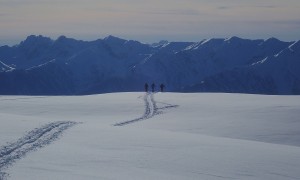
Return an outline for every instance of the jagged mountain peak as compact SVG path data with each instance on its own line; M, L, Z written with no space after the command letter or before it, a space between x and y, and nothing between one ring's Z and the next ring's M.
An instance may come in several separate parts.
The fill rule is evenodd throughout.
M59 36L54 42L55 44L59 44L70 43L70 44L75 43L73 44L83 42L85 41L80 40L75 40L77 39L67 37L63 35L61 36Z
M241 40L245 40L236 36L232 36L232 37L227 38L223 41L231 42L240 41Z
M60 36L55 40L58 41L63 41L69 38L65 37L67 36L62 35Z
M267 43L276 43L281 42L279 39L272 37L270 38L269 38L266 40L264 41Z
M31 35L27 37L26 40L22 41L20 44L20 46L24 46L22 47L27 46L27 47L29 46L33 46L37 44L49 44L53 42L53 40L51 38L42 36L42 35Z
M162 41L160 46L156 47L131 40L125 40L111 35L105 38L94 41L83 41L61 36L53 42L50 38L35 35L28 37L22 44L28 48L16 47L0 47L0 57L3 69L7 70L6 65L16 68L12 73L1 72L0 81L1 87L10 86L10 90L0 88L0 93L8 93L17 92L22 94L21 89L28 89L27 94L31 93L29 85L34 75L38 83L36 87L42 87L41 92L50 92L45 89L55 89L62 94L69 93L78 94L123 91L137 91L142 90L142 85L146 82L165 82L169 91L180 91L182 87L210 80L205 78L211 77L211 90L216 91L229 87L226 92L285 93L300 94L300 84L298 92L298 80L300 76L296 73L291 77L284 79L292 84L280 84L269 78L280 77L282 72L297 72L299 68L298 62L300 49L299 41L293 42L283 42L274 38L266 40L252 40L239 38L234 36L228 39L216 38L195 42L170 42ZM62 77L71 85L73 89L59 89L63 84ZM276 87L282 86L291 87L283 91L277 92ZM265 88L264 82L270 82L275 88ZM14 81L17 79L22 79L21 85ZM31 68L36 67L32 70L24 72L22 70ZM56 59L54 63L49 63L52 59ZM255 88L255 92L246 88ZM124 82L121 88L119 82ZM236 81L229 81L234 77ZM277 73L280 76L272 76ZM249 86L248 81L253 82ZM296 85L292 85L295 80ZM293 87L297 89L292 91ZM35 76L38 71L39 75ZM267 69L275 69L270 71Z
M48 40L51 38L47 37L46 37L42 35L29 35L26 39L25 41L32 41L42 39L48 39Z
M120 38L112 35L108 35L110 36L105 37L103 40L110 43L124 43L128 40L122 39Z
M264 42L264 40L260 39L252 40L250 39L240 38L236 36L234 36L229 38L228 38L224 40L225 43L236 44L245 43L256 44L260 44Z
M285 42L273 37L271 38L270 38L262 42L260 45L266 46L270 46L272 47L285 45L285 46L289 44L292 44L292 42Z

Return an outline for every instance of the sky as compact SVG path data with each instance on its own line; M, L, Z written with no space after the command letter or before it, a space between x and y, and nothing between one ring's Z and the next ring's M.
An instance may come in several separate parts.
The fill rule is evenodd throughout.
M159 40L180 41L199 41L209 38L227 38L233 36L250 39L266 39L274 37L284 41L300 40L300 0L0 0L0 45L14 45L25 39L29 35L41 35L55 39L62 35L76 39L87 40L92 40L101 39L109 35L113 35L121 38L137 40L146 43L158 42Z

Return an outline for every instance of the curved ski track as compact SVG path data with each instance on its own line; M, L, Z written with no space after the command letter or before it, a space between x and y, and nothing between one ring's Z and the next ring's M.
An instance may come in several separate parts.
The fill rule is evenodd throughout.
M35 129L29 132L15 142L7 144L7 145L0 147L0 180L6 179L10 175L3 171L16 161L16 160L20 159L30 152L34 151L47 145L59 138L62 135L63 131L78 123L69 121L57 121L59 122L54 122ZM178 105L173 105L165 103L159 102L154 101L154 93L146 93L144 96L145 110L144 114L140 117L135 119L114 124L114 126L122 126L126 125L151 118L156 115L163 113L161 110L178 107ZM158 108L156 103L164 104L166 106Z
M160 103L162 104L166 104L166 106L159 108L157 107L157 103L154 99L154 93L146 93L144 96L145 110L144 115L140 117L135 119L121 122L115 124L112 126L122 126L126 125L140 121L145 120L151 118L156 115L163 113L162 111L157 111L160 110L171 108L175 108L179 106L177 105L173 105L165 103Z
M49 144L58 138L63 132L65 130L76 124L75 122L65 121L61 121L57 122L54 122L35 129L29 132L15 142L9 144L0 148L0 180L4 180L3 179L8 177L8 174L3 171L5 169L17 160L23 157L28 153Z

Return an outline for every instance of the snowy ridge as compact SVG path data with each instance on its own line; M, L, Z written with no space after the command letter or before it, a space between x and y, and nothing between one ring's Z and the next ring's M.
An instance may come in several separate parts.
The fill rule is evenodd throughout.
M252 66L254 65L261 64L268 60L268 57L264 58L263 60L253 63Z
M29 132L21 138L14 142L0 148L0 180L4 179L7 175L4 171L6 168L17 160L23 157L28 153L49 144L58 138L63 132L65 130L71 127L77 123L74 122L54 122L35 129Z
M186 51L198 49L199 45L202 45L209 41L210 40L205 40L205 41L197 43L195 43L185 48L184 51Z
M294 46L300 43L300 41L297 41L295 42L288 47L291 51L295 51L293 50L293 46Z
M52 63L56 61L54 58L53 60L49 60L51 61L35 66L27 69L25 70L31 70L40 68L44 66L46 66L50 63Z
M11 67L1 61L0 62L0 72L2 72L14 70L15 69Z

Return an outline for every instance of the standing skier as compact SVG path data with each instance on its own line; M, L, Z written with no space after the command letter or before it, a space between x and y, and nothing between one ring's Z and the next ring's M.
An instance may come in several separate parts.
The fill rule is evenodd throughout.
M156 84L152 83L151 88L152 88L152 92L156 91L155 90L155 85Z
M145 88L145 92L148 92L148 85L149 84L145 83L144 88Z
M160 87L161 92L164 92L165 85L163 84L161 84Z

